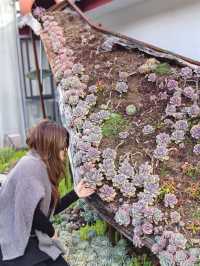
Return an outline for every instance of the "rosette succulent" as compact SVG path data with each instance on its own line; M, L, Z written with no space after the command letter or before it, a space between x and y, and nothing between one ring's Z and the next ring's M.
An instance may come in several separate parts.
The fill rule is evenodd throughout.
M148 135L154 133L155 129L154 127L150 125L146 125L146 127L145 125L142 131L144 135Z
M124 182L120 188L120 190L123 195L124 196L130 198L135 196L136 190L136 189L133 183L126 181L125 184Z
M122 81L118 81L116 85L115 90L120 93L120 94L125 93L128 91L128 84L127 83Z
M162 251L159 253L159 257L158 255L160 262L161 266L175 266L175 262L173 254L169 253L171 252L166 251Z
M176 112L176 106L174 105L167 105L166 109L165 110L166 115L169 116L174 116L174 115Z
M113 185L114 186L118 188L120 188L123 184L127 182L128 180L127 176L123 174L117 174L119 175L115 175L112 179Z
M169 194L165 194L164 203L165 207L167 207L174 208L175 206L178 202L178 201L175 195L171 193L167 193Z
M102 185L102 182L104 178L100 170L98 169L99 170L95 169L93 169L90 171L85 173L84 176L84 180L91 185L92 185L95 187L97 186L95 185L100 186Z
M126 209L122 207L119 207L118 211L116 213L114 218L116 222L120 225L128 226L131 223L131 219L129 210Z
M148 75L148 81L150 82L154 82L152 83L156 82L157 78L157 75L154 73L152 73Z
M200 144L196 144L193 149L193 151L196 155L200 155Z
M176 212L178 211L174 211L170 213L171 222L174 223L179 223L181 219L180 213Z
M100 166L105 175L107 180L112 180L113 177L116 176L117 172L116 174L115 165L115 163L113 159L104 159L102 164Z
M110 148L106 148L104 151L103 149L102 156L104 159L111 159L115 160L117 155L117 154L116 150Z
M156 136L156 141L157 145L162 146L160 145L167 146L169 143L170 145L171 140L170 136L168 135L170 134L164 133L160 133L160 134Z
M185 131L181 130L176 130L172 133L171 138L174 142L178 144L179 143L183 141L184 141L185 137Z
M84 70L84 66L82 64L78 63L77 63L73 65L72 69L72 73L75 74L83 74Z
M146 222L142 224L142 227L143 233L149 235L153 233L153 225L151 223L147 222Z
M115 199L116 195L116 193L115 189L111 186L104 184L99 190L99 195L101 198L103 200L107 202L111 202Z
M181 250L178 250L175 255L175 259L176 263L178 263L180 265L186 261L188 257L185 251Z
M168 160L169 156L168 158L168 152L169 152L165 145L159 145L159 147L158 145L154 151L153 156L157 159L162 161L164 160Z
M129 132L128 131L124 131L119 133L119 138L122 139L127 139L129 135Z
M191 135L193 138L198 140L199 138L200 140L200 124L196 124L198 125L194 125L191 129L190 131Z
M178 82L175 80L171 79L167 81L167 87L169 91L172 91L176 89L177 87L178 89Z
M135 172L133 166L130 164L128 159L123 160L120 164L119 171L120 174L123 174L130 178L132 178L134 176Z
M185 238L183 234L179 233L173 233L170 239L169 238L169 243L176 246L177 248L184 249L186 248L187 239Z
M132 104L130 106L129 104L126 108L126 114L130 116L132 116L136 114L137 110L136 106Z
M170 104L174 106L178 106L177 107L181 106L182 103L181 96L178 96L174 95L174 96L170 98Z
M195 92L195 90L190 86L186 87L183 89L183 95L188 98L191 99L193 99Z
M181 77L185 79L189 79L192 78L193 73L192 69L188 67L183 67L185 68L182 68L180 73Z
M194 104L186 109L187 112L190 117L194 118L199 116L200 114L200 108L198 104L194 103Z
M174 125L174 127L176 130L180 130L187 131L188 129L188 124L187 120L181 120L177 121Z

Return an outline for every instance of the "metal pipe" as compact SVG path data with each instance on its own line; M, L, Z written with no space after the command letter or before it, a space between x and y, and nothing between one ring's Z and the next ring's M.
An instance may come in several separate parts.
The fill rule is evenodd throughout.
M43 92L43 86L41 81L39 65L38 60L36 47L36 43L34 34L32 31L32 36L33 52L35 61L36 71L36 75L38 83L39 93L41 106L43 117L44 118L46 118L46 113L44 101Z

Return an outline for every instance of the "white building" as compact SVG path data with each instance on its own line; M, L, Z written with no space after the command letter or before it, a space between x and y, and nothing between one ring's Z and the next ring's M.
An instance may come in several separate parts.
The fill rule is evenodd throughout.
M199 61L200 61L200 21L199 17L200 7L200 0L121 0L114 0L106 4L100 6L87 12L87 15L94 21L102 24L103 27L126 35L159 47Z

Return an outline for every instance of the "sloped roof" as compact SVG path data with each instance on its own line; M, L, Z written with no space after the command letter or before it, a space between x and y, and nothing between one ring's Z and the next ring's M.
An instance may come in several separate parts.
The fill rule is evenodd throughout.
M58 85L59 102L63 124L69 129L71 137L71 160L75 182L82 176L91 184L97 186L97 194L88 199L89 203L97 210L99 214L119 231L131 240L133 236L134 227L132 226L133 218L127 214L127 206L140 203L140 197L151 196L147 189L158 189L157 184L170 186L170 193L175 192L178 198L178 202L172 197L174 203L183 214L183 219L186 223L191 217L191 208L198 206L193 198L189 203L183 196L187 194L185 186L189 186L190 182L182 167L186 167L186 162L190 165L196 165L199 158L191 155L194 143L190 141L179 147L179 143L184 142L185 132L173 132L173 128L179 127L175 120L187 119L185 130L188 130L188 123L195 123L195 117L200 112L198 96L195 92L196 88L186 75L193 78L197 85L199 72L195 72L200 63L195 61L119 34L107 31L89 22L87 18L77 7L68 0L51 9L42 19L44 23L44 30L41 36L48 57ZM163 198L149 199L155 208L170 214L170 209L164 205ZM141 235L143 244L151 248L154 242L150 231ZM191 87L196 99L192 106L192 104L183 88L187 85ZM164 147L159 147L160 138L165 131L167 143ZM153 180L150 186L143 178L145 174L140 172L145 168L148 173L149 180ZM188 229L183 229L189 239L198 237ZM126 221L119 222L120 211L126 212ZM118 182L119 174L126 179L120 188ZM170 119L171 127L162 121L165 116ZM165 155L163 158L156 148L164 148ZM168 224L169 230L174 231L175 225ZM150 137L146 135L146 125L150 131ZM112 126L106 123L107 119L111 121ZM117 119L117 123L112 124L112 119ZM191 139L190 132L187 132L187 138ZM196 105L195 114L190 115ZM129 187L134 186L133 190L128 192ZM181 227L176 228L183 234ZM179 141L177 133L181 133ZM112 160L106 157L108 153ZM164 227L164 220L160 223ZM144 161L150 163L144 165ZM108 162L109 168L105 168ZM170 142L169 151L167 146ZM130 170L132 174L128 177ZM109 170L114 170L109 174Z

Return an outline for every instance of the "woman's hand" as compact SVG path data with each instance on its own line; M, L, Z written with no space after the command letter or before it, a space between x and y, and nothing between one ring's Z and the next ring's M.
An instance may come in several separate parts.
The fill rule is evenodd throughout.
M74 189L79 198L83 198L87 197L91 195L95 192L95 189L94 189L90 187L89 186L86 182L82 179L75 188L76 189Z
M52 238L53 240L57 240L59 236L58 230L56 229L53 237Z

